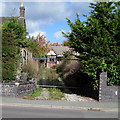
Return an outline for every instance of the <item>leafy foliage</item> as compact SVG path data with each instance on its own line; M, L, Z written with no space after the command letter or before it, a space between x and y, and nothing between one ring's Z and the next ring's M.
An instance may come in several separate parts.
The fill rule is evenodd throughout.
M69 46L69 41L67 40L62 42L64 43L61 45L65 46Z
M92 9L88 18L86 15L87 19L87 20L83 22L80 21L78 13L76 16L77 16L74 23L67 19L68 24L71 28L71 32L67 33L62 33L68 38L70 47L74 48L74 50L80 53L81 61L79 62L81 62L83 66L81 72L88 74L91 78L92 76L93 81L90 81L97 86L98 84L100 72L108 72L108 83L111 85L119 85L120 83L120 71L119 67L120 59L120 35L119 37L120 31L120 11L119 6L120 8L120 2L112 3L114 2L98 2L95 4L91 3L91 7Z
M14 18L12 18L2 25L2 32L3 30L2 39L2 58L3 62L2 63L2 69L3 81L10 81L15 80L16 75L16 71L18 67L18 62L20 59L20 47L27 47L28 51L32 52L33 53L33 57L44 57L46 52L48 43L45 38L45 36L39 34L36 39L32 38L26 38L26 31L25 27L21 24L20 23L19 19L12 17ZM34 72L36 71L32 65L23 66L23 71L28 72L30 76L33 76ZM28 67L32 67L33 70L28 69Z
M26 41L24 40L25 36L25 29L20 23L19 25L18 19L14 18L11 18L11 19L2 25L2 73L3 81L10 81L15 79L16 70L18 66L16 65L18 65L19 55L20 49L19 51L20 46L24 46L26 45Z
M2 35L3 33L2 38L3 40L2 45L10 45L21 46L25 46L27 41L25 41L25 36L26 34L25 27L22 26L24 25L19 24L19 20L18 19L13 17L14 18L11 18L6 22L2 25Z
M35 58L44 58L46 54L45 54L47 51L47 47L49 42L47 41L45 36L38 34L38 37L37 35L36 39L33 37L31 37L27 38L27 44L28 42L27 50L32 53L34 59ZM36 75L37 79L39 79L39 77L43 71L44 68L40 67L42 66L46 63L45 62L44 60L38 60L38 61L33 59L32 62L29 58L29 63L28 61L27 65L24 65L23 70L25 72L29 73L29 77L28 79L34 78ZM39 67L39 68L36 66L37 64ZM39 63L40 61L40 65Z
M33 57L37 57L35 58L40 57L44 57L47 50L48 45L49 41L46 40L45 36L38 34L38 35L36 39L34 38L28 38L28 49L33 53Z
M20 50L19 51L20 46L25 46L26 44L25 40L24 42L25 34L25 29L20 23L19 25L18 19L14 18L11 18L11 19L2 25L2 73L3 81L9 81L14 80L16 75L16 71L18 66L17 66L19 58L19 54Z
M62 45L57 42L49 44L49 46L60 46Z

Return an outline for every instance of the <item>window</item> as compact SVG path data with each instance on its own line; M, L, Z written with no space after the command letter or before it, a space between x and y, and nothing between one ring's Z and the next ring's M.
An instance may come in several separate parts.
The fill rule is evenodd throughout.
M47 60L47 62L52 62L50 63L56 62L56 56L50 56Z
M55 59L54 58L50 58L50 62L55 62Z

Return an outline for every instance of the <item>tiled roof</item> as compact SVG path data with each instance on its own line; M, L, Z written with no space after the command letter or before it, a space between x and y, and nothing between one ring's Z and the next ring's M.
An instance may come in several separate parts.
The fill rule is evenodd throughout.
M57 56L61 55L59 56L63 55L63 53L70 50L71 49L67 46L50 46L49 49L52 49L57 55Z

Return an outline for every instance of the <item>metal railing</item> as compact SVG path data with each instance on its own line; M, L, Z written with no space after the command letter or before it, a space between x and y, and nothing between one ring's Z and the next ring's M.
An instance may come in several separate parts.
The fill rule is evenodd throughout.
M59 58L59 60L80 60L80 58L69 59L67 58ZM50 58L32 58L35 59L46 60Z
M71 86L67 87L68 86L60 86L48 85L37 85L37 87L42 87L51 88L49 87L54 88L78 88L80 87L75 87Z

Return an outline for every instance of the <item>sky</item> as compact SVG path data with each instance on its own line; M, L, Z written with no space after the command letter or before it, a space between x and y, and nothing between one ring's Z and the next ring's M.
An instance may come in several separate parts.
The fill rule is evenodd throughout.
M39 33L46 36L46 40L50 41L50 43L59 42L57 43L62 44L64 40L68 40L61 34L61 31L65 32L65 33L70 31L70 29L67 23L66 17L67 18L69 18L72 22L76 17L76 13L78 13L81 21L85 21L86 18L82 14L89 15L90 9L89 7L90 3L88 2L24 2L25 10L25 15L27 31L30 34L27 36L32 36L36 37ZM19 12L20 2L1 2L0 4L0 8L2 8L0 11L0 15L1 17L12 16L19 16Z

